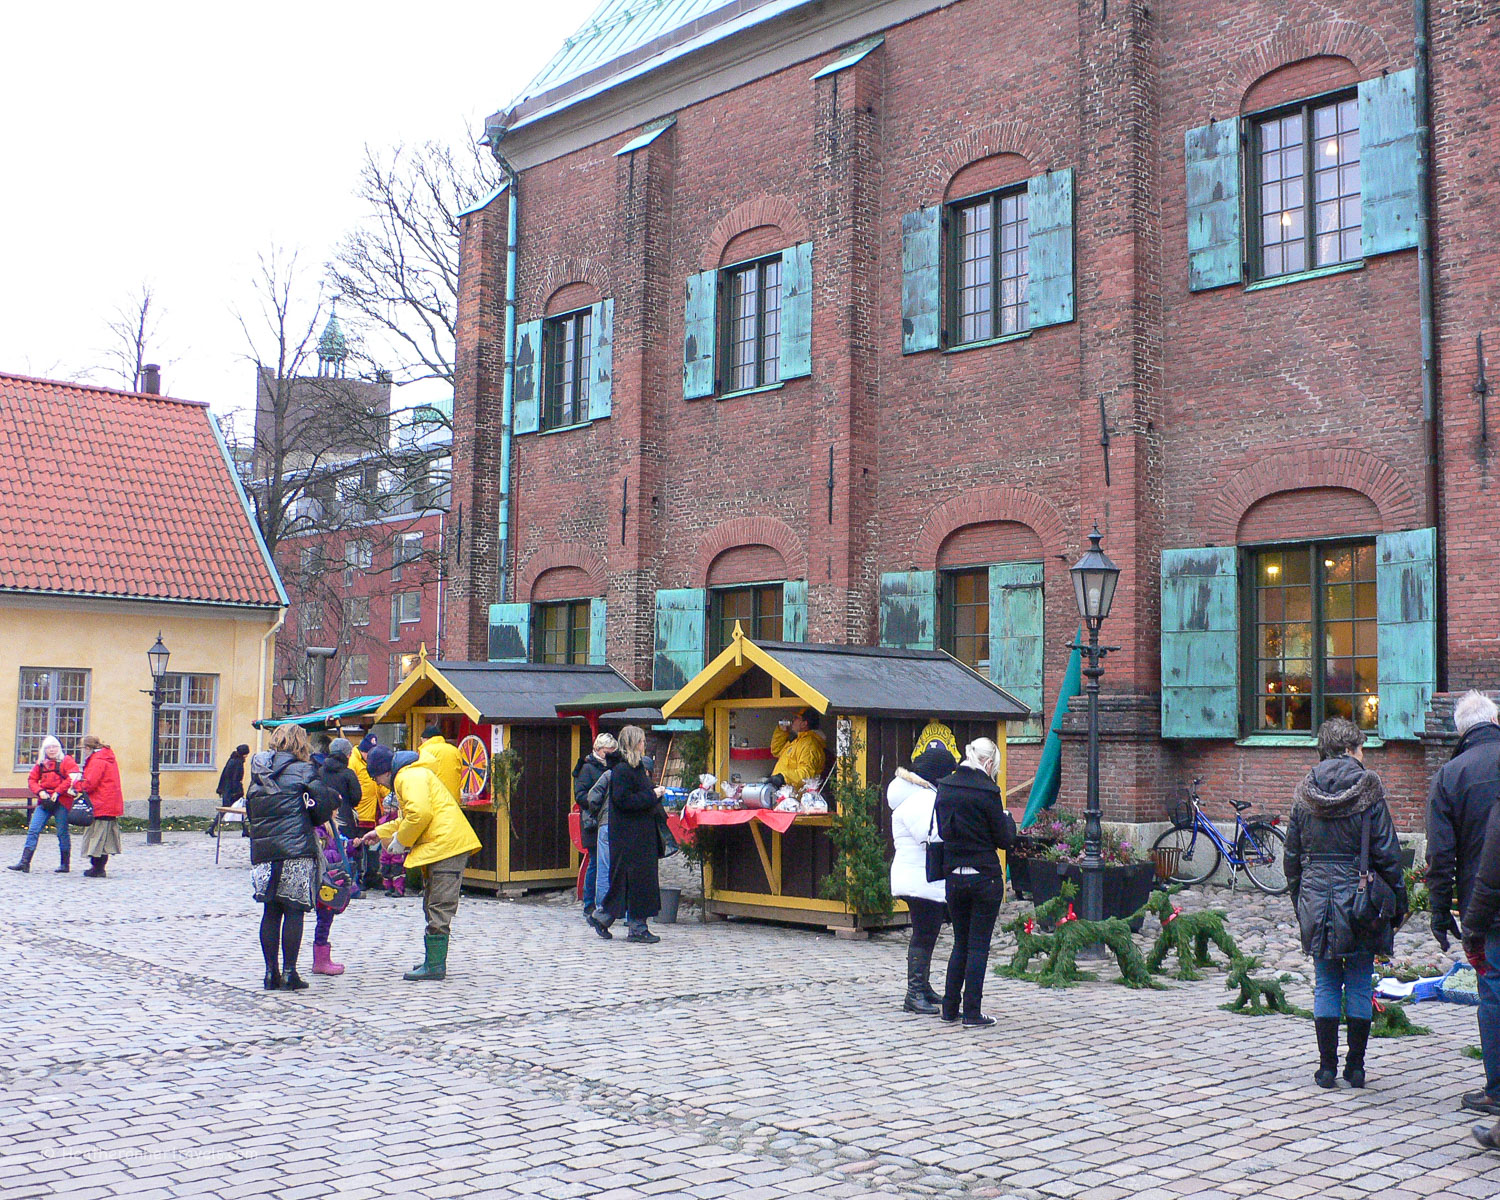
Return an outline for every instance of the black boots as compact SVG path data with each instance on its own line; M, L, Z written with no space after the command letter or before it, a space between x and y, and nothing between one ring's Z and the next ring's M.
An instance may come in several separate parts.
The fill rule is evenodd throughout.
M1325 1089L1334 1087L1336 1083L1338 1062L1338 1049L1339 1019L1318 1017L1314 1021L1320 1061L1320 1065L1314 1076L1315 1084ZM1365 1022L1366 1035L1368 1032L1369 1022ZM1351 1026L1351 1043L1353 1038L1353 1031Z
M70 869L71 854L71 850L60 851L60 866L54 870L54 873L69 873Z
M1357 1020L1350 1018L1348 1022L1348 1049L1343 1076L1352 1088L1364 1088L1366 1080L1364 1062L1366 1049L1372 1025L1372 1020Z
M105 865L107 861L107 856L90 856L90 868L81 873L83 877L97 878L101 878L105 876Z
M903 1005L903 1011L924 1015L932 1015L939 1012L939 1005L934 1002L937 998L928 985L931 948L921 948L914 945L909 947L907 967L907 987Z
M20 859L17 863L10 865L8 869L24 873L29 872L34 852L34 847L23 849L23 851Z

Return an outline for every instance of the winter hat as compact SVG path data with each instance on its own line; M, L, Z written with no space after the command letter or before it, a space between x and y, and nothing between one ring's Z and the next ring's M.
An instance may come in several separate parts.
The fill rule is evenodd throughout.
M88 734L82 740L81 745L84 750L96 750L101 748L105 745L100 738L94 734Z
M330 743L329 750L330 754L341 757L347 762L353 750L353 745L348 739L340 737L335 739Z
M248 744L241 744L236 747L234 753L242 757L248 756L250 754L251 750Z
M378 744L371 748L367 755L366 762L367 770L372 779L391 772L393 763L393 750Z
M442 730L436 723L430 723L422 730L422 739L428 739L442 736Z
M370 750L379 745L377 737L373 730L367 732L359 744L360 753L368 754Z
M49 757L49 751L56 750L61 757L62 748L59 740L54 736L48 735L43 739L39 754L39 762L46 761Z
M954 771L959 763L940 742L927 748L914 759L912 766L913 772L926 781L934 784Z

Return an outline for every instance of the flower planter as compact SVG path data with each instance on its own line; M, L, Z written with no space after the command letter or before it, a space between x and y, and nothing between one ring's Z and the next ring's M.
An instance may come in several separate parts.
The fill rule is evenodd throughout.
M1155 868L1151 862L1107 865L1103 867L1103 914L1106 919L1113 917L1129 917L1143 907L1150 896L1155 878ZM1023 892L1019 875L1026 875L1024 896L1039 906L1060 894L1064 881L1071 880L1082 893L1082 867L1076 864L1057 863L1043 859L1012 859L1013 874L1018 892ZM1139 932L1144 921L1138 919L1131 922L1131 932ZM1025 864L1018 873L1015 867Z

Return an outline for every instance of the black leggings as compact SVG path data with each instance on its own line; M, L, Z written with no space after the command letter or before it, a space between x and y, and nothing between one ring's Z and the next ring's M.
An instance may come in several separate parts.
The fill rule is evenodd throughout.
M977 1016L981 1014L982 997L992 936L1003 897L1004 882L998 867L992 872L973 874L949 874L946 883L947 904L953 928L954 943L947 970L943 1010L947 1017L959 1016L961 999L963 1016Z
M263 914L260 924L260 942L267 973L278 973L278 946L283 966L280 973L285 977L295 972L303 934L304 914L302 910L285 907L276 899L269 899L263 903Z

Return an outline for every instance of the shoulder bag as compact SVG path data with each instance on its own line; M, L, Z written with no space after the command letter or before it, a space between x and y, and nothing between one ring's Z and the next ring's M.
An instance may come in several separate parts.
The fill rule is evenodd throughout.
M1372 812L1368 808L1362 818L1361 847L1359 859L1359 876L1352 909L1352 919L1356 924L1369 928L1395 923L1397 918L1397 899L1391 887L1381 875L1371 872L1369 861Z
M943 842L936 830L936 798L934 798L933 811L929 825L928 836L924 843L925 859L925 874L928 882L941 882L945 877Z
M67 811L67 823L74 827L89 827L96 817L90 800L87 795L79 795L72 806Z

